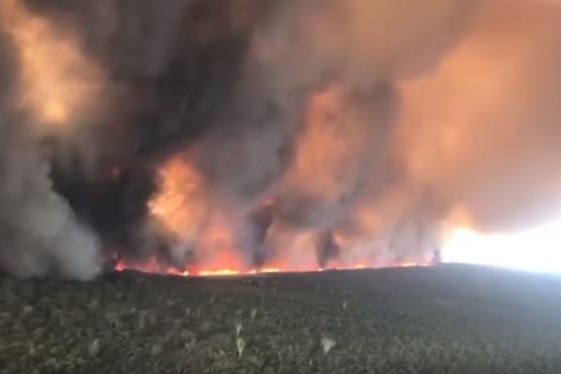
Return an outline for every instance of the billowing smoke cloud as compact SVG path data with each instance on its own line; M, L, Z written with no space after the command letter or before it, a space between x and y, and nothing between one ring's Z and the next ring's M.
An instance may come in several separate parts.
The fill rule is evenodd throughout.
M557 47L561 39L561 9L559 3L534 1L497 1L490 2L479 9L464 40L446 56L439 69L418 79L404 83L404 96L403 129L410 141L404 148L412 175L430 185L441 198L470 211L473 219L483 229L498 230L511 229L535 224L559 214L561 207L561 176L558 165L561 158L561 111L559 105L561 90L561 76L556 67L561 61L561 54Z
M560 109L556 102L561 84L558 73L561 7L553 2L492 0L483 2L467 0L297 0L281 1L241 0L99 0L85 3L66 0L1 0L3 14L0 43L0 73L9 72L0 86L1 158L0 230L6 233L0 254L0 266L12 274L23 276L57 273L83 279L94 276L103 262L154 259L182 268L277 266L296 269L424 260L437 244L439 223L461 206L482 228L510 227L524 216L530 223L546 214L542 201L561 201L557 170Z
M54 192L49 174L50 168L43 136L52 133L52 127L61 123L74 103L65 102L80 99L80 91L71 99L53 79L62 78L57 70L71 68L70 64L66 65L65 56L53 56L53 63L61 58L62 66L42 68L34 58L47 57L44 49L50 44L54 51L64 52L62 45L54 41L52 31L38 20L32 18L18 2L5 0L1 2L2 15L0 19L6 30L0 37L0 55L2 59L2 83L0 123L0 229L2 240L0 255L0 267L15 275L25 277L56 273L79 279L87 279L95 275L99 269L98 246L97 239L79 223L67 202ZM12 81L13 74L19 78L17 83ZM40 43L38 31L43 31ZM22 34L20 28L25 28L26 35Z
M274 223L266 234L265 244L275 257L286 260L288 248L301 248L293 263L305 262L303 251L318 252L319 259L336 254L322 238L325 233L347 229L362 204L373 206L391 189L402 183L405 176L393 154L391 143L400 106L396 81L428 71L435 66L444 52L460 38L464 22L469 19L472 3L460 1L386 2L357 1L340 2L286 2L254 32L241 90L231 112L217 120L220 125L201 142L200 167L207 176L214 192L250 208L271 195L274 200ZM357 246L368 247L377 233L354 227L354 231L360 233ZM391 226L379 230L381 235L393 230L407 213L402 206L402 212L392 212ZM380 249L371 247L369 261L373 261ZM395 250L394 258L402 255Z

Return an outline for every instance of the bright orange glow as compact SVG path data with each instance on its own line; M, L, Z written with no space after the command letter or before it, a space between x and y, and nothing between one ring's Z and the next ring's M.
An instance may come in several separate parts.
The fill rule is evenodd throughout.
M19 104L24 108L32 112L36 121L57 128L69 126L72 122L78 120L77 116L81 115L85 117L92 113L84 113L95 100L101 78L101 73L81 52L77 42L70 34L45 20L30 13L26 8L23 1L17 0L0 0L0 22L5 29L12 38L17 49L20 61L20 85Z
M120 272L128 270L138 271L148 273L164 274L172 276L185 277L193 276L194 277L226 277L247 276L265 274L292 273L302 273L319 272L331 270L360 270L382 268L379 266L364 264L358 264L348 267L332 265L325 268L305 269L267 267L259 268L248 270L225 268L212 270L179 270L172 267L160 267L153 259L142 265L132 264L128 264L122 261L115 265L114 270ZM431 265L427 262L421 262L417 263L409 262L404 263L385 265L384 268L424 267Z
M403 263L398 266L400 267L414 267L419 266L418 264L414 263Z
M204 271L219 272L226 272L230 269L234 269L238 272L245 270L244 262L241 256L241 252L237 250L236 239L237 231L233 223L225 215L215 212L210 218L207 226L201 234L197 243L198 247L196 252L198 261L205 267Z
M224 270L208 271L201 271L197 274L200 276L204 276L202 277L209 276L233 276L240 275L240 272L236 270L228 269L222 269Z
M149 209L152 216L166 231L184 240L195 241L200 231L207 212L207 203L204 194L204 179L194 167L180 158L176 158L171 160L160 169L160 191L149 203Z
M193 161L194 152L176 155L162 165L159 171L159 189L148 205L151 221L169 240L171 256L176 264L187 264L184 269L156 265L155 260L143 266L120 263L115 270L131 269L180 276L238 276L290 272L313 272L331 270L354 270L386 267L423 266L429 263L423 259L405 255L406 259L398 260L388 254L387 244L373 240L376 235L390 228L394 223L383 223L379 216L358 217L354 220L361 223L359 232L348 232L346 237L334 229L334 245L340 249L338 258L319 259L328 238L325 231L314 227L314 217L309 218L308 225L293 225L276 214L276 204L282 204L283 196L296 192L306 197L312 196L329 209L336 206L350 194L354 184L346 181L359 179L362 172L361 165L355 161L362 158L357 153L366 152L370 125L355 128L347 124L360 118L351 110L346 110L347 100L344 88L334 85L309 97L304 128L296 140L294 159L280 182L279 189L270 196L264 196L256 208L269 207L274 213L262 242L256 243L252 235L255 228L247 219L247 211L228 200L228 196L213 194L212 183ZM377 211L401 210L396 202L401 193L389 203L366 207ZM256 246L266 248L267 257L258 269L253 265ZM365 214L362 210L356 208L355 215Z
M259 270L260 273L277 273L281 272L281 269L279 268L264 268Z

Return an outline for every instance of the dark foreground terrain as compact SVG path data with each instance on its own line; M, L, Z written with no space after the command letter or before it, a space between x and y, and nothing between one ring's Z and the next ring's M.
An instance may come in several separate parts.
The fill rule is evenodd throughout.
M266 276L242 279L185 279L126 273L108 275L96 282L83 284L59 281L18 281L0 277L0 373L194 373L561 373L561 279L505 271L457 266L442 266L435 268L322 273L302 275Z

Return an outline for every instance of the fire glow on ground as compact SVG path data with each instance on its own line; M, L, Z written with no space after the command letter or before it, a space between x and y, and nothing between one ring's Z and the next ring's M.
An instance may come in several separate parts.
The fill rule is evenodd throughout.
M518 232L492 233L482 233L468 227L457 227L446 233L440 252L439 262L490 266L542 273L561 273L561 256L559 252L561 248L561 221L555 221L529 229ZM162 273L179 276L230 276L264 274L292 272L310 272L330 270L348 270L371 269L382 267L396 268L403 267L419 267L430 266L433 261L405 262L377 266L373 264L363 263L358 263L354 265L340 266L333 264L325 268L296 268L277 266L272 266L253 269L243 269L232 267L220 267L211 269L179 270L172 267L163 268L154 258L147 263L136 265L120 262L115 266L115 270L122 271L130 269L150 273Z

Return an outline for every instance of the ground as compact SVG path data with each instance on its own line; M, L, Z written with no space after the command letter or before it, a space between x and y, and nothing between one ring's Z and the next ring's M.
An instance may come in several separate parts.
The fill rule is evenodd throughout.
M447 265L434 267L266 276L241 279L204 279L163 277L130 272L107 275L92 283L79 283L51 280L20 281L0 277L0 373L194 373L479 373L561 373L561 278L473 267Z

